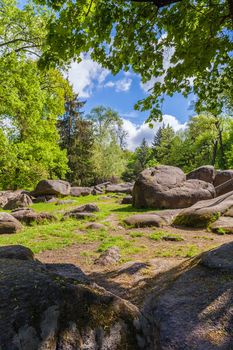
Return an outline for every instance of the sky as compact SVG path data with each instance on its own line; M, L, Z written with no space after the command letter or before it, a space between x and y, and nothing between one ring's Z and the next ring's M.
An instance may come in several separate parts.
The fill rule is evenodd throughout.
M149 145L150 144L156 131L162 123L155 122L152 130L145 122L150 112L142 112L134 110L134 105L137 101L146 97L148 93L149 83L142 84L140 77L132 72L121 72L114 77L111 72L103 68L97 63L92 61L90 56L83 57L82 63L72 63L68 73L69 80L73 86L74 91L78 93L80 98L86 101L84 112L87 113L94 107L98 105L103 105L111 108L117 111L122 118L124 127L128 134L127 139L128 149L133 150L140 145L141 141L145 137ZM192 95L187 98L178 93L171 97L166 96L162 109L164 123L173 126L174 130L184 129L186 123L190 116L195 114L191 107L193 99Z

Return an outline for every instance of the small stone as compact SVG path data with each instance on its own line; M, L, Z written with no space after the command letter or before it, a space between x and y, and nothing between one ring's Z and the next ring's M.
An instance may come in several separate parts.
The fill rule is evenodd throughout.
M99 258L96 259L94 263L99 265L106 266L110 264L114 264L118 262L121 258L120 252L118 247L111 247L101 254Z

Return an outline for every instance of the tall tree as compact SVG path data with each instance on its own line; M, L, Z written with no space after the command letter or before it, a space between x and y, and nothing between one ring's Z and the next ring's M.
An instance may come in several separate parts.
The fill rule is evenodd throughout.
M61 138L61 147L67 150L68 162L70 171L67 175L67 179L74 184L79 185L90 185L93 180L93 174L92 157L94 141L93 127L91 122L82 118L83 113L82 109L85 103L78 98L78 94L74 96L71 100L66 101L64 115L59 118L58 123L58 127Z

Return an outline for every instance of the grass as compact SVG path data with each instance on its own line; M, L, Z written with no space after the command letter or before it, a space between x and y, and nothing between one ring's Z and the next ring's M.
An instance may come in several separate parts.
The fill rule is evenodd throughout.
M168 233L164 231L158 231L149 235L149 237L151 240L158 241L162 240L171 241L183 241L183 238L180 236L181 235Z
M119 226L127 216L139 213L152 211L148 209L136 209L129 205L125 205L119 204L119 200L122 196L102 198L104 196L96 196L91 195L84 197L67 197L67 199L73 199L74 203L58 205L54 203L37 203L32 205L33 209L38 212L48 212L54 214L59 220L55 222L49 222L42 224L36 224L32 226L24 226L22 230L16 234L8 234L0 235L0 246L6 245L19 244L29 247L35 253L39 253L48 250L54 250L67 247L76 244L80 252L80 256L88 263L102 252L111 247L115 246L119 247L122 259L121 261L128 261L134 259L149 259L155 256L168 257L190 257L199 254L200 250L195 244L179 244L184 240L179 234L175 234L152 228L138 230ZM96 203L101 210L95 213L96 217L94 221L105 224L106 229L86 229L87 222L93 221L93 218L82 220L78 220L70 218L60 222L65 212L75 207L83 205L89 203ZM204 239L204 236L199 239Z

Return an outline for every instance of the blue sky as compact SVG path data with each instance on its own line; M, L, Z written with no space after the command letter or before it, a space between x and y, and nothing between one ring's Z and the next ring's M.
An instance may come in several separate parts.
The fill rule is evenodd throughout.
M152 140L154 135L160 124L154 122L154 130L150 129L145 122L150 112L140 112L134 110L134 104L139 100L147 96L148 90L150 84L142 84L139 76L131 72L121 72L115 76L92 60L88 57L83 57L83 61L79 64L75 63L72 64L68 75L70 81L73 85L74 89L84 101L86 99L85 112L86 114L94 107L98 105L103 105L117 110L124 121L124 126L128 134L128 148L133 149L138 146L145 136L149 144ZM184 128L189 117L195 114L190 106L194 97L191 94L187 99L178 93L171 97L166 96L162 109L165 123L170 124L177 130Z

